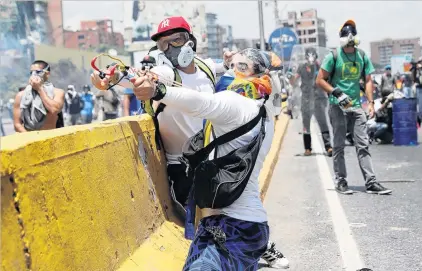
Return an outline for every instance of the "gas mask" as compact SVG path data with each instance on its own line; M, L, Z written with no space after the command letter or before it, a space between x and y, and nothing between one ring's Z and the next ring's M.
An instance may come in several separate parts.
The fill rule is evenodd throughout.
M193 48L194 44L193 41L188 40L190 41L186 42L183 46L179 47L175 47L169 43L168 48L164 53L164 54L169 61L170 59L170 61L174 67L181 67L183 68L188 66L193 61L194 57L194 53Z
M316 54L313 52L307 52L306 54L306 58L309 64L314 64L317 58Z
M356 28L351 25L347 25L343 27L340 32L340 43L341 47L352 47L356 46L360 44L360 40L357 34Z

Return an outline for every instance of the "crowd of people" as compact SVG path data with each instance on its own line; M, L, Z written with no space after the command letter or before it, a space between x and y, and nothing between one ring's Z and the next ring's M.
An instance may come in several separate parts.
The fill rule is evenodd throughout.
M31 66L28 86L21 89L16 96L13 107L14 126L17 132L53 129L71 125L91 123L95 119L105 120L120 117L119 108L123 111L122 115L134 115L142 113L141 101L152 101L154 123L156 127L157 144L162 147L166 157L169 186L174 208L185 223L185 237L192 241L183 270L257 270L258 262L262 257L273 268L289 268L289 262L270 239L270 231L267 214L260 198L258 177L274 136L274 118L282 104L277 102L282 90L277 71L282 65L281 61L275 54L255 49L246 49L239 52L224 52L223 63L216 63L209 59L202 59L196 56L196 39L188 22L182 17L171 17L163 20L158 26L157 32L150 37L157 45L148 52L155 62L150 70L142 69L138 71L139 77L132 79L133 87L124 89L123 100L112 85L113 78L94 72L91 76L92 85L99 90L93 93L89 85L82 86L80 91L73 85L69 85L66 91L56 88L49 78L50 66L45 61L37 60ZM302 100L303 142L306 156L312 155L310 123L314 114L318 122L327 155L332 156L336 190L342 194L353 194L348 186L344 150L347 134L352 133L360 166L368 193L379 194L392 194L391 190L382 186L377 179L368 147L370 140L367 130L367 119L375 116L373 74L374 68L366 53L357 48L358 40L356 22L349 20L342 25L339 35L340 46L319 63L317 51L310 49L306 51L306 62L284 82L293 85L301 78ZM386 73L380 84L381 96L387 101L391 100L391 75L387 66ZM361 96L362 87L368 101L368 115L362 107ZM196 206L200 207L202 218L196 230L195 226ZM419 63L414 72L413 80L421 80ZM333 132L331 140L326 112L327 106ZM409 84L403 80L403 91L407 93ZM417 90L422 91L419 84Z

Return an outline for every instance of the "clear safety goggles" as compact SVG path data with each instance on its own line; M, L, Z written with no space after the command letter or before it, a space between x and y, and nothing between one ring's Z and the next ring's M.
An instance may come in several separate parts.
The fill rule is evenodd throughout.
M34 71L29 71L29 75L32 76L43 76L45 72L45 70L32 70Z
M168 49L170 45L174 47L180 47L187 43L189 39L189 34L185 32L180 32L169 35L161 37L157 42L157 47L160 51L164 52Z

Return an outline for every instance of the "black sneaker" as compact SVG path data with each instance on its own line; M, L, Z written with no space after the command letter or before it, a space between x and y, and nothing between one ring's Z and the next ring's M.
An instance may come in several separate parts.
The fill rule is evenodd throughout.
M344 180L340 181L339 181L335 187L335 188L338 193L345 194L350 195L348 194L353 194L353 191L349 189L347 182Z
M391 194L392 192L393 191L384 187L380 184L376 182L366 188L366 192L370 194L375 194L382 195Z

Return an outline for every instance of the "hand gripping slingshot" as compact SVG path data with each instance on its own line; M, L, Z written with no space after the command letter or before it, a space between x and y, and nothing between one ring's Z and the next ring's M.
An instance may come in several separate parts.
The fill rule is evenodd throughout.
M159 80L167 85L176 86L184 86L180 83L163 77L156 73L150 70L155 66L155 60L153 57L147 56L141 61L142 66L140 70L126 65L121 59L112 56L108 54L103 53L93 58L91 62L91 66L94 70L98 72L101 79L108 77L109 85L107 90L117 85L121 86L125 88L134 88L133 81L137 78L148 74L152 76L153 82L157 83ZM136 115L138 115L142 108L151 116L155 116L154 110L152 106L152 100L141 101L141 106ZM103 56L105 56L115 61L110 64L106 65L106 69L101 69L97 67L96 63L98 59Z

